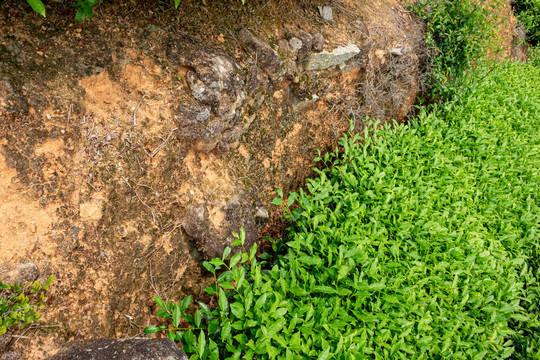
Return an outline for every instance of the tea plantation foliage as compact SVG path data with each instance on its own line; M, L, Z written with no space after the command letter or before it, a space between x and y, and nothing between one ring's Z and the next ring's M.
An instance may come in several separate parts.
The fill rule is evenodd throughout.
M216 277L216 284L206 290L217 297L217 309L200 303L197 311L187 310L192 298L186 298L181 304L165 303L158 298L159 314L173 324L146 327L146 333L164 331L195 359L255 358L260 359L491 359L509 358L536 359L540 351L540 268L539 212L540 175L540 69L529 63L504 63L481 75L478 71L474 84L461 97L422 113L409 125L380 126L376 123L366 124L365 139L357 135L343 137L340 150L323 156L317 178L308 181L307 190L291 195L284 205L293 224L288 238L275 244L276 255L270 263L255 258L255 248L229 258L230 248L223 257L204 264ZM244 237L241 233L235 243L239 245Z

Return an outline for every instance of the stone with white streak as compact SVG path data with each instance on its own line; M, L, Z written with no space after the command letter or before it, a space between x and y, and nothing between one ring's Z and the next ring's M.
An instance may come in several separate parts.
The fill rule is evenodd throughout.
M307 62L305 70L323 70L341 64L359 54L360 50L357 45L352 44L345 47L339 47L331 52L324 51L319 53L315 53L311 54Z

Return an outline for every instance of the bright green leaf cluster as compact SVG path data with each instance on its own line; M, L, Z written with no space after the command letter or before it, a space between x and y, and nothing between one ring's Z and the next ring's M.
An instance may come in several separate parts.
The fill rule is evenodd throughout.
M40 314L37 310L44 306L45 297L44 292L48 290L50 285L54 279L53 275L43 285L36 281L22 286L18 283L9 284L5 284L0 281L0 335L4 334L8 330L21 329L29 325L40 318Z
M45 7L42 1L40 0L27 0L28 4L32 7L33 10L44 17L46 17Z

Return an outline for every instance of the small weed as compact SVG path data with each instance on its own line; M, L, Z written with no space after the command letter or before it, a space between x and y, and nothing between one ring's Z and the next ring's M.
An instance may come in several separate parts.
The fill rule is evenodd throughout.
M54 276L48 279L43 285L37 281L23 286L18 283L9 284L5 284L0 281L0 335L4 334L7 330L16 328L21 329L31 324L39 319L41 314L37 310L44 306L45 297L44 292L48 290L50 285L54 281Z

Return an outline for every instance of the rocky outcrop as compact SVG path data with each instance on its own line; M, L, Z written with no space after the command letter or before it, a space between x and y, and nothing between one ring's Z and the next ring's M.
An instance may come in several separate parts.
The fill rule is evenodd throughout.
M50 360L187 360L186 354L174 343L167 339L147 339L135 338L126 340L108 339L104 339L88 340L80 342L71 342L57 352L57 354L47 359Z
M193 46L180 48L173 41L168 48L168 56L170 60L192 69L186 75L186 79L193 98L185 103L181 104L177 107L175 120L178 126L177 136L181 140L193 141L195 149L206 152L212 150L221 142L225 143L236 140L239 135L232 131L241 119L240 109L244 105L246 97L243 88L244 82L241 75L239 66L232 58L209 49L199 48Z
M257 111L265 99L254 92L260 87L266 91L271 90L276 83L286 78L292 78L296 84L305 71L322 71L343 64L360 53L360 49L354 44L344 47L338 47L331 52L323 51L326 39L318 32L310 32L299 30L287 32L277 45L282 56L267 43L245 28L238 32L238 42L252 57L253 63L245 69L233 58L215 50L198 46L184 39L177 38L169 40L167 52L168 59L188 69L185 79L191 93L191 98L180 103L176 110L175 120L178 126L177 136L182 141L189 143L196 151L209 152L217 148L223 152L227 152L230 144L236 142L248 129L253 119L252 114L246 114L245 103L251 111ZM309 94L308 100L302 96L292 106L295 111L302 107L297 104L311 104L320 97L316 94ZM247 85L242 79L247 78Z

